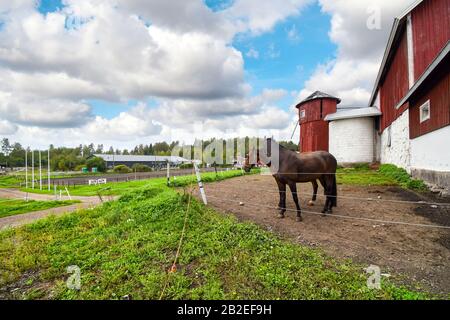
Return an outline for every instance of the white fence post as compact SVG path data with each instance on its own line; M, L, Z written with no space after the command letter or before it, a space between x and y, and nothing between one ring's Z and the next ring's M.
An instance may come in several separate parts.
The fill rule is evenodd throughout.
M170 186L170 164L171 163L167 162L167 186Z
M203 183L202 183L199 169L196 163L195 162L193 163L196 175L197 180L199 187L200 193L204 204L207 205L207 201L205 192L203 187Z
M72 199L68 190L67 186L65 186L65 189L67 194L69 198L69 200L73 200Z

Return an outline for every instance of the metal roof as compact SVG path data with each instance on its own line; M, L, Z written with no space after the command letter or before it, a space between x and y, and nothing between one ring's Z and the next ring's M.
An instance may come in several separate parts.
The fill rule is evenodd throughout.
M177 163L184 162L189 162L190 160L177 156L165 156L143 155L122 155L102 154L94 154L93 156L101 158L109 162L117 161L118 162L138 162L136 163L143 162L179 162Z
M339 111L335 113L327 115L324 120L326 121L330 121L348 119L366 117L370 117L379 116L382 114L379 109L372 107L367 107L369 108L364 108L352 109L343 111Z
M309 101L315 100L318 99L325 99L323 98L333 99L337 100L338 105L341 101L342 100L338 98L322 92L320 91L316 91L310 95L298 104L297 104L296 108L297 108L301 105Z
M406 22L406 19L409 13L414 10L417 6L423 2L423 0L418 0L413 3L399 16L394 19L393 25L391 31L385 51L383 57L381 65L379 70L377 76L370 100L369 101L369 106L372 106L376 98L376 94L382 77L384 75L387 64L391 55L391 52L395 42L398 41L400 31L402 31L404 26Z

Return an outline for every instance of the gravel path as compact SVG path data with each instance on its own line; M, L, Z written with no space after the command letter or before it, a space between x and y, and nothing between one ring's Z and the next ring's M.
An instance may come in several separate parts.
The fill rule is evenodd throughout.
M0 230L15 227L34 222L35 221L52 215L59 216L63 214L73 212L77 210L95 207L102 203L98 197L72 196L71 199L81 201L81 203L73 204L73 205L57 207L44 210L21 214L0 218ZM31 200L46 201L55 199L54 195L36 194L26 193L16 189L0 189L0 198L19 199L25 199L26 196ZM69 200L69 196L63 196L61 200ZM103 200L113 200L108 197Z

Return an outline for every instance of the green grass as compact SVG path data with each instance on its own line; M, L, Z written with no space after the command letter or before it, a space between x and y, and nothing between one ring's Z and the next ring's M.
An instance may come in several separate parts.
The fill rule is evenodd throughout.
M20 214L48 209L57 207L70 205L75 203L79 203L81 201L39 201L29 200L29 201L14 199L0 199L0 218Z
M380 166L379 172L386 176L391 178L398 182L402 187L410 189L419 191L423 191L427 190L427 186L425 184L422 180L412 179L410 175L406 171L405 169L399 168L394 165L390 164L384 164Z
M0 175L0 188L18 188L22 185L24 185L26 180L24 171L18 171L20 172L15 172L4 175ZM99 172L95 173L91 172L85 173L80 172L74 173L66 173L60 172L56 173L52 172L51 177L52 179L63 178L83 177L98 176L107 177L111 175L117 175L117 173L103 173ZM43 182L46 183L47 179L47 169L42 171ZM35 179L39 179L39 173L36 169L35 174ZM31 170L29 170L29 181L31 181Z
M18 188L23 179L15 175L9 174L7 175L0 175L0 188Z
M101 195L120 195L127 192L150 186L162 186L166 185L167 179L165 178L151 178L153 179L131 181L127 182L115 182L99 185L85 185L68 188L71 195L78 196L95 196L100 192ZM217 181L237 176L243 175L242 170L232 170L228 171L218 172L217 176L214 172L201 173L202 182L208 182ZM186 176L172 177L170 182L175 186L182 186L192 182L196 182L196 178L194 174ZM47 191L45 186L43 190L22 188L21 190L30 193L51 194L55 191ZM255 170L254 173L259 172ZM66 192L62 189L64 194Z
M337 171L337 183L340 184L354 185L369 186L395 186L399 185L398 181L392 177L386 175L382 172L375 170L369 169L368 166L360 166L352 168L339 168Z
M361 266L345 261L331 259L319 250L281 240L272 234L251 223L239 223L235 217L220 214L192 199L186 234L176 272L167 277L167 271L172 264L180 236L187 207L188 196L177 193L176 188L169 188L155 178L146 186L125 194L117 201L106 203L92 210L84 210L60 217L50 217L30 225L0 233L0 296L22 299L50 298L55 299L119 299L125 295L131 295L133 299L159 299L165 280L170 279L163 299L419 299L427 296L392 284L389 280L382 279L382 290L371 290L366 287L367 276ZM67 289L65 282L69 275L65 269L72 264L81 268L81 291ZM178 179L178 185L186 185L192 182L193 177ZM13 295L1 288L19 288ZM203 175L203 180L215 179L215 174ZM228 173L221 178L233 175Z

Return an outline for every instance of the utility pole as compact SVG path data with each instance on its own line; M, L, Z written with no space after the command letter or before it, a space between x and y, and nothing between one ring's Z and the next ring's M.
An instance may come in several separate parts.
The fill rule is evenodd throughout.
M26 173L25 171L26 185L26 189L28 189L28 168L27 153L27 147L25 150L25 165Z
M34 150L32 150L32 189L36 188L35 187L35 177L34 162L35 162L34 159Z
M47 167L48 173L48 191L50 191L51 178L49 177L51 177L50 174L50 169L51 171L50 166L50 147L49 145L48 154L48 169Z
M41 152L39 149L39 168L40 184L40 190L42 190L42 167L41 156Z

